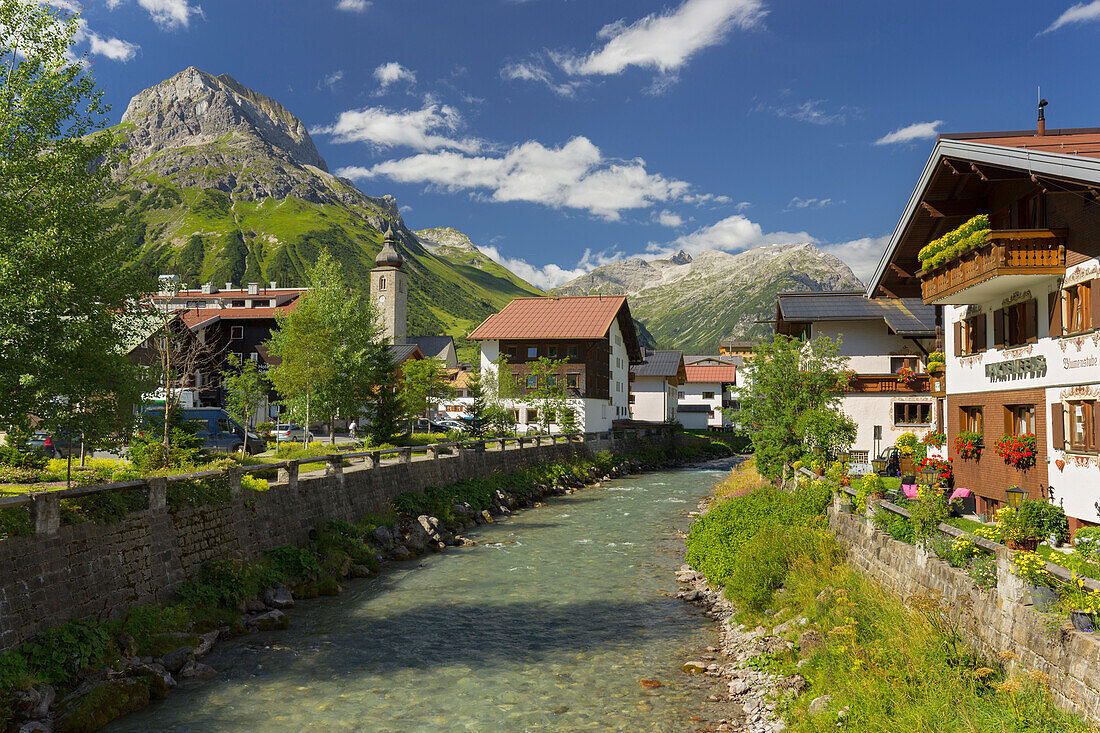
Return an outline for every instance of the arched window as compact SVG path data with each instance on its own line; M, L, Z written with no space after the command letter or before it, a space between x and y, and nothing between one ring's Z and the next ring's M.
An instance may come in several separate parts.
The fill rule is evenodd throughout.
M381 276L379 279L379 290L386 290L387 285L385 276Z

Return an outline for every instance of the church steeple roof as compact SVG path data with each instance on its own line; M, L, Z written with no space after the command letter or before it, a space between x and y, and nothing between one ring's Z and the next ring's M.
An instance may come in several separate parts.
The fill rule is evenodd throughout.
M395 247L396 239L392 227L389 227L386 232L383 246L376 258L376 266L385 266L400 267L405 260Z

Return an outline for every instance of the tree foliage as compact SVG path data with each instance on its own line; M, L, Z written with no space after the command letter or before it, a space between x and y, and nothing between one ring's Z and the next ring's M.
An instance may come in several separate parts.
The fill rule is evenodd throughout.
M568 359L553 360L547 357L539 357L536 361L528 363L528 370L525 378L525 386L534 381L534 387L526 386L527 391L522 400L537 408L539 424L544 432L549 432L550 423L575 420L567 416L568 404L568 393L565 379L560 373L562 368L568 363Z
M118 265L123 260L112 211L99 205L113 190L111 175L120 141L108 131L95 132L106 123L107 106L82 60L73 58L68 50L79 28L77 16L33 1L0 0L0 395L0 424L24 427L33 414L48 428L63 428L96 436L100 442L121 440L130 414L128 409L142 391L136 368L128 361L125 348L132 331L134 303L149 284Z
M387 347L375 351L370 358L370 368L372 376L372 397L369 407L369 422L366 427L366 433L373 445L380 445L391 442L399 432L404 410L404 405L399 394L398 379L399 368L392 350Z
M448 399L454 395L454 389L446 378L445 364L441 360L433 358L418 360L409 360L402 367L403 374L401 395L405 410L405 416L410 422L425 414L442 399Z
M253 427L255 413L267 395L268 387L267 382L256 361L246 360L238 366L231 366L221 372L224 394L224 406L226 411L247 427Z
M751 434L758 472L773 479L781 472L784 463L793 463L811 446L806 441L826 440L823 448L835 449L854 438L854 424L839 409L841 391L845 386L845 358L839 355L839 343L826 337L817 338L804 342L778 334L771 343L764 342L745 363L747 389L743 390L740 409L734 418Z
M380 349L388 349L383 339L375 309L365 297L345 284L336 262L326 250L322 250L310 274L310 289L299 297L296 307L287 314L277 314L277 327L267 344L270 353L281 361L268 372L268 377L295 420L301 421L307 428L314 419L323 416L330 424L338 416L353 420L369 409L374 398Z

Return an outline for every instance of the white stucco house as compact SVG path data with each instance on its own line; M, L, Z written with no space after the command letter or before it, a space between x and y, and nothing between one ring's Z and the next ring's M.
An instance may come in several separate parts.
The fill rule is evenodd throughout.
M643 363L630 366L630 388L629 399L631 418L636 421L649 422L671 422L677 420L678 390L686 380L686 371L682 351L667 350L665 351L646 351Z

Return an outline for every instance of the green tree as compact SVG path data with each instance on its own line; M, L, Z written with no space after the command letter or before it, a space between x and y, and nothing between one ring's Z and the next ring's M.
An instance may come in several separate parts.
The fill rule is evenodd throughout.
M370 366L372 377L371 399L368 410L369 423L366 427L366 432L371 443L376 446L391 442L400 431L400 424L403 418L404 406L399 393L399 366L390 347L375 350L371 357Z
M338 265L327 249L323 249L309 275L310 289L300 297L297 306L287 314L276 315L277 326L266 346L281 362L269 370L268 378L282 398L294 419L303 421L308 435L309 425L315 417L324 417L330 424L339 415L353 420L369 408L374 399L377 352L388 348L383 339L375 309L361 293L349 287L342 278ZM330 441L336 441L330 430Z
M125 436L131 406L143 391L139 374L125 353L136 304L151 283L118 266L127 258L113 232L116 222L114 210L99 205L116 191L110 174L118 159L119 138L104 130L108 108L82 60L73 58L68 50L80 26L77 16L36 2L0 0L0 395L0 424L26 429L31 415L38 417L43 428L95 436L98 442L118 443Z
M253 427L255 414L267 395L268 385L256 361L246 360L237 367L231 366L221 372L223 388L225 392L224 405L227 412L248 428Z
M810 446L805 441L816 439L818 435L841 435L847 429L839 408L841 391L846 385L844 370L847 360L839 355L839 343L826 337L816 338L806 342L777 334L773 341L763 343L746 362L745 371L747 388L742 391L740 410L732 418L751 434L757 469L762 475L773 479L780 475L784 465L798 459Z
M548 433L552 422L575 420L566 416L568 405L568 393L565 380L560 373L562 368L568 363L568 359L553 360L547 357L539 357L535 362L528 362L527 376L521 376L526 393L523 397L524 401L537 408L539 422L543 431Z
M420 416L426 414L428 410L442 399L446 399L454 395L454 389L446 378L445 364L440 360L433 358L418 360L409 360L402 367L403 374L401 395L405 410L405 416L410 423Z
M466 383L466 390L471 402L467 408L466 413L469 419L469 429L471 434L476 437L482 437L489 426L489 421L491 414L491 406L488 393L482 383L482 372L474 371L469 374Z

